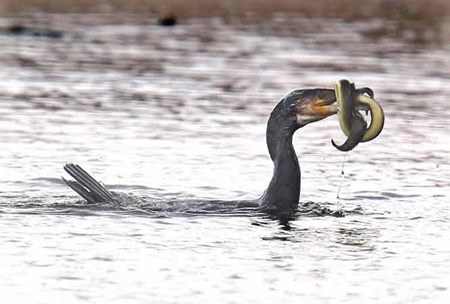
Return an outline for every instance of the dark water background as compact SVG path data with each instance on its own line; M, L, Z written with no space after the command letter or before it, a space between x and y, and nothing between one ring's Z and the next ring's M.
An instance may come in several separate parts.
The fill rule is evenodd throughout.
M299 20L288 28L267 28L264 24L232 26L215 19L192 20L171 29L152 25L112 24L94 17L90 22L73 24L71 18L54 19L65 34L60 38L1 35L0 66L0 214L1 302L52 303L106 303L188 303L209 302L232 303L306 302L387 303L443 303L450 295L450 257L449 226L450 181L449 146L450 46L446 44L413 45L388 38L368 40L361 34L369 23L320 22L320 32L307 20ZM364 143L346 155L331 146L330 139L343 140L335 116L298 130L294 142L302 169L302 202L310 201L347 213L344 218L303 216L292 222L290 230L260 214L170 212L169 204L193 206L200 201L254 199L266 188L273 169L265 144L265 124L272 107L292 89L311 87L332 87L337 79L353 80L359 87L370 86L386 112L386 127L375 141ZM65 162L77 162L115 190L146 198L138 204L117 209L106 206L87 206L60 180ZM157 212L148 212L148 205L165 207Z

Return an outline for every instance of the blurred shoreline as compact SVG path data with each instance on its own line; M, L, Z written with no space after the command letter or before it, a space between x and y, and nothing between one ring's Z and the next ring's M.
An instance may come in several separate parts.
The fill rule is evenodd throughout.
M111 24L126 23L147 25L152 24L171 26L190 22L189 19L204 18L220 18L224 23L245 25L260 24L274 32L283 27L279 34L296 36L297 32L315 30L319 31L325 19L338 19L348 22L363 22L372 23L376 21L374 26L368 26L363 35L374 41L384 38L394 38L418 44L426 44L431 43L440 44L448 42L449 32L450 1L442 0L417 0L413 1L401 0L368 0L363 2L356 0L316 0L297 1L287 0L270 1L244 0L193 0L189 1L177 0L164 1L148 0L115 0L111 1L91 0L0 0L1 31L15 34L44 29L49 30L66 30L56 28L60 22L54 21L62 19L70 20L69 23L96 24L103 23ZM311 25L304 27L298 27L298 19L311 20Z
M347 20L353 20L369 18L399 18L421 20L443 19L450 16L450 2L446 0L367 0L363 1L355 0L306 0L302 1L282 0L271 1L243 0L170 0L163 1L155 0L112 0L108 1L102 0L0 0L0 16L18 15L31 12L60 13L116 13L151 14L159 16L172 15L180 18L242 16L250 15L259 16L269 16L275 13L293 13L300 14L306 17L324 17L343 18Z

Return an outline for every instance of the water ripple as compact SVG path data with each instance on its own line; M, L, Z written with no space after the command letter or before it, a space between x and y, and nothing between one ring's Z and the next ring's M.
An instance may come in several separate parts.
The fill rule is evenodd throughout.
M341 302L349 303L382 302L445 302L450 269L448 233L450 186L448 103L449 45L412 49L411 45L388 39L373 43L360 34L368 26L366 22L322 21L318 27L310 19L292 18L285 20L296 32L268 32L264 26L236 26L213 19L192 20L172 29L143 24L99 23L83 24L66 15L58 26L82 33L53 41L1 34L0 67L0 126L2 153L0 160L0 224L2 297L7 302L59 303L62 297L69 302L131 302L136 303L211 302L211 298L230 303L255 302L259 303L290 302L294 299L310 303ZM302 166L302 202L298 216L287 225L259 213L254 205L238 207L239 203L259 197L271 178L272 166L265 144L266 120L274 105L291 90L306 87L332 87L336 79L348 78L360 86L370 86L386 112L386 127L376 140L361 144L345 156L332 147L329 139L342 137L335 116L299 130L293 140ZM133 198L133 202L117 208L106 205L87 205L59 180L66 162L79 163L113 190Z

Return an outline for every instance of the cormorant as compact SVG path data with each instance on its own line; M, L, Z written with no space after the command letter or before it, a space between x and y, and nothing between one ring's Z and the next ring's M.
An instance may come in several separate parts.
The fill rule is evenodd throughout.
M328 89L303 89L291 92L277 104L270 115L267 125L266 140L270 156L274 164L273 175L268 187L261 197L256 200L261 211L280 219L286 219L290 217L296 212L299 203L301 174L298 159L291 140L296 130L310 123L315 122L337 113L335 90ZM63 179L68 185L89 203L107 202L116 205L120 205L120 199L98 182L79 166L74 164L66 164L64 168L68 174L73 177L75 181Z

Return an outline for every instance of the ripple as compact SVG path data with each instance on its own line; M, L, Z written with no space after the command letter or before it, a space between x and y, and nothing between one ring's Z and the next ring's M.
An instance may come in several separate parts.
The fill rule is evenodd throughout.
M99 302L125 301L170 303L175 299L188 299L199 303L221 298L224 302L288 302L295 298L311 303L332 302L438 302L446 287L441 284L449 275L448 219L449 209L449 133L448 46L432 46L413 50L411 45L389 39L367 44L358 33L371 24L327 19L317 27L312 20L297 19L305 31L271 33L259 26L226 24L216 19L190 20L170 30L144 23L125 24L116 22L92 25L59 16L51 19L84 35L66 37L55 42L2 35L0 132L2 136L0 215L2 274L2 295L10 302L25 302L31 298L43 303L84 300ZM305 87L330 87L342 77L373 89L386 114L386 127L376 140L360 145L346 156L332 148L329 140L341 134L334 116L298 131L293 141L302 167L302 201L298 216L286 225L259 213L255 205L243 203L259 197L269 181L273 170L265 143L266 120L275 103L292 90ZM129 200L121 208L103 204L87 205L60 181L63 164L75 161ZM37 63L32 68L17 64L24 61Z

